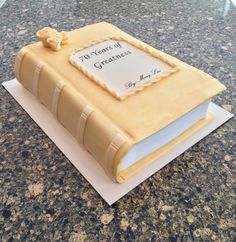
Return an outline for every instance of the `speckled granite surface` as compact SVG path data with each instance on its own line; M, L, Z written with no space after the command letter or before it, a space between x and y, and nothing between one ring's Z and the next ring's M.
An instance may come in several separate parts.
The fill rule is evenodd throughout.
M232 119L179 157L174 161L110 207L100 197L50 140L21 108L2 86L0 87L0 241L228 241L236 241L236 222L235 213L236 203L235 120ZM71 0L43 1L24 0L18 1L8 0L0 10L0 83L14 78L13 67L15 55L20 47L35 41L35 32L40 28L48 25L64 30L69 30L100 21L107 21L112 23L157 48L175 56L211 74L223 82L229 89L215 99L216 103L222 105L228 110L234 113L236 100L235 80L236 74L236 7L229 1L218 0L148 1L104 1L100 0L88 1Z

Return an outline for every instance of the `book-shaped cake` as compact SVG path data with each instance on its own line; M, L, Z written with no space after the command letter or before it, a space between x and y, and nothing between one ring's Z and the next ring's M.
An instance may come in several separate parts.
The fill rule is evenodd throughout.
M226 88L215 79L207 74L134 38L113 25L103 22L84 27L67 33L48 28L38 31L37 35L41 41L22 48L16 57L15 70L17 80L27 89L37 97L39 101L49 109L55 117L95 159L105 170L108 175L115 181L121 183L141 170L183 140L190 136L197 130L205 125L212 117L208 110L208 106L211 98Z

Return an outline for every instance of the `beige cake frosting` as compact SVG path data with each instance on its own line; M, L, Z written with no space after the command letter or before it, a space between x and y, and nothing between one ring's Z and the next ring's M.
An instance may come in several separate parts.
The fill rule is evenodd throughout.
M50 48L46 48L41 42L29 45L21 49L16 58L15 71L17 80L27 89L31 92L53 113L55 117L102 166L110 177L116 182L123 182L163 154L182 140L189 136L211 119L210 115L200 121L178 137L160 149L155 151L126 170L119 170L119 165L123 157L134 145L170 124L220 92L226 88L211 76L136 39L113 25L103 22L84 27L67 33L65 38L67 43L58 51L54 51ZM77 67L71 63L71 57L76 50L83 49L90 46L108 39L118 39L126 41L167 62L173 67L174 71L162 76L161 80L155 81L129 94L127 98L116 98L108 88L98 84L96 76L92 76L83 69Z

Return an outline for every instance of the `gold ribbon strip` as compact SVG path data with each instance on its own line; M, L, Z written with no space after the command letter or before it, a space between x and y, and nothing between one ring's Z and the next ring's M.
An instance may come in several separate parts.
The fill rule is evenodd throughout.
M79 143L83 148L84 146L84 134L87 120L90 115L94 110L94 109L89 106L85 106L85 107L82 112L79 118L79 119L76 131L76 137Z
M23 58L27 52L26 48L22 48L18 53L16 57L15 65L14 69L15 67L15 72L16 78L18 81L22 81L20 79L20 73L21 65Z
M32 84L32 92L37 98L38 96L38 84L40 76L40 71L41 73L42 68L45 64L41 61L36 65L35 70L33 75Z
M58 106L60 95L62 91L65 86L65 83L61 81L59 82L58 82L56 87L54 91L52 102L52 105L51 110L55 118L57 118L58 108Z
M112 166L114 158L117 152L120 148L125 142L125 139L119 134L117 134L113 139L108 147L105 157L105 168L107 172L107 174L112 174Z

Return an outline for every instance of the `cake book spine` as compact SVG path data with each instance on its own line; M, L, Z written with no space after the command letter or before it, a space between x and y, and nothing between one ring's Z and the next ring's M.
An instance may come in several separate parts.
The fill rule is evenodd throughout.
M118 127L103 113L96 107L90 104L86 97L76 90L53 69L46 63L39 60L35 53L28 47L24 47L18 52L15 63L15 73L17 80L41 102L68 131L72 134L82 147L88 151L103 167L108 175L112 178L117 181L116 175L117 173L117 165L120 159L128 150L133 144L132 139L122 130Z

